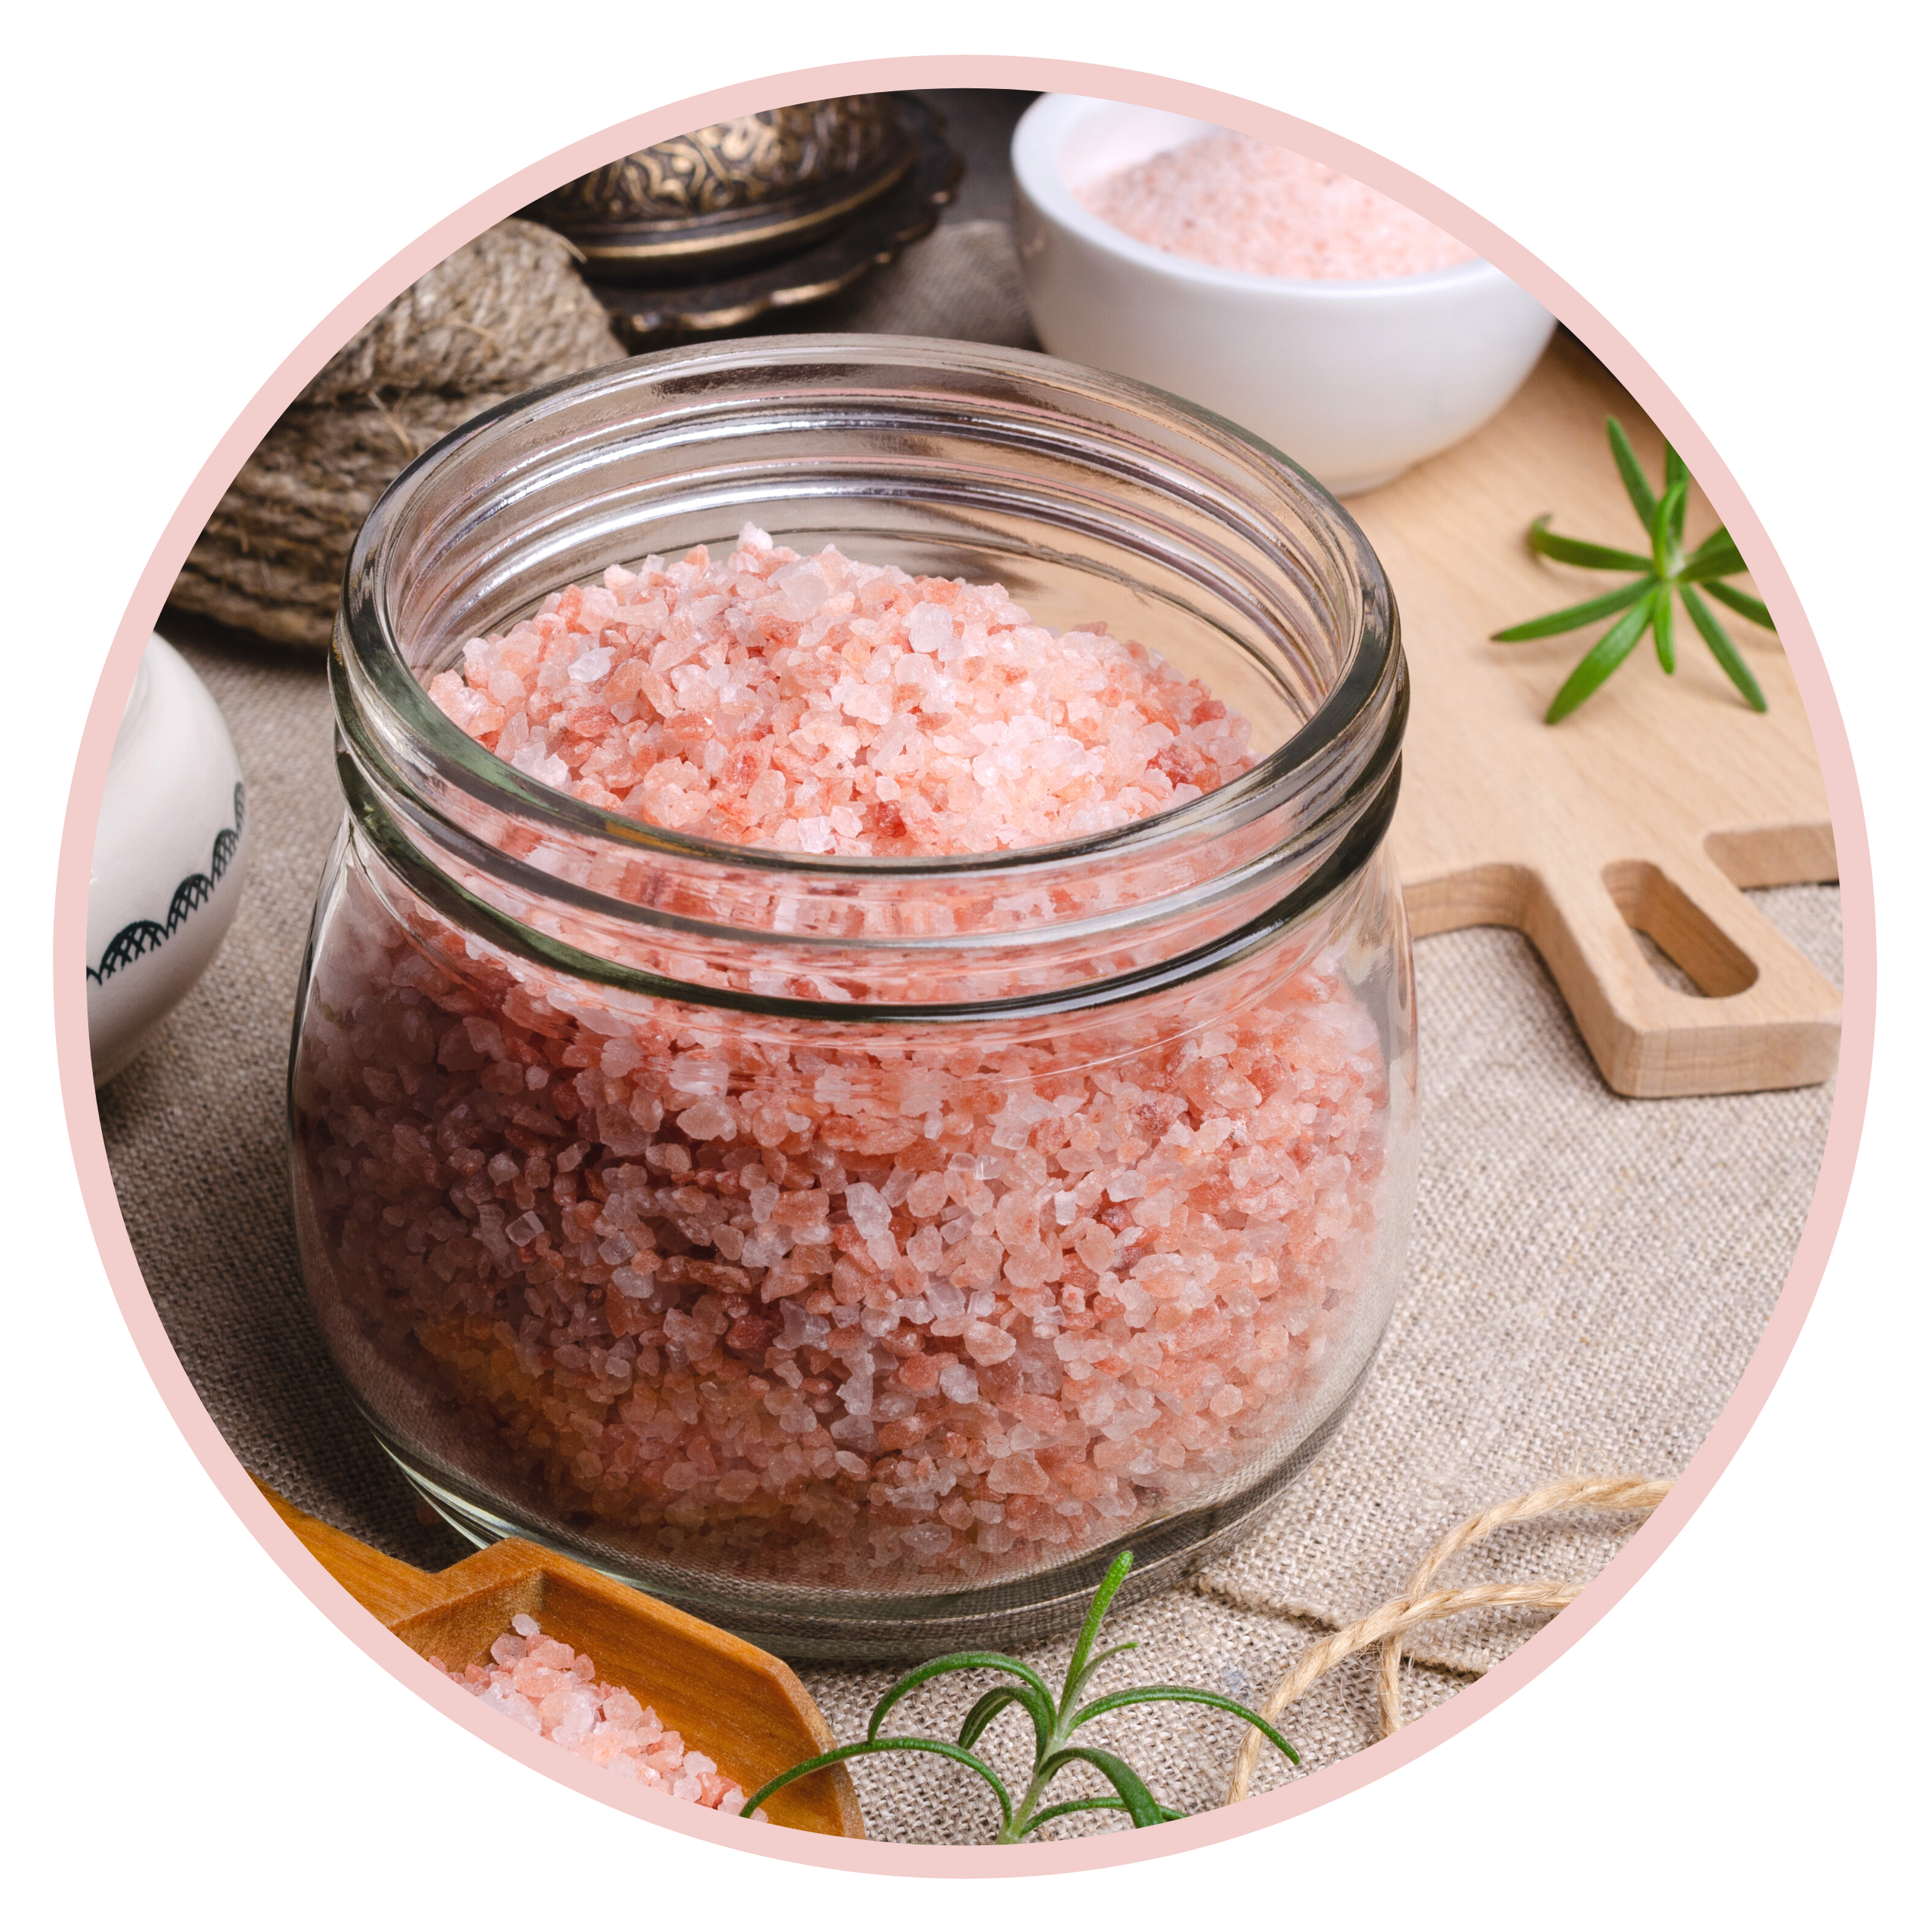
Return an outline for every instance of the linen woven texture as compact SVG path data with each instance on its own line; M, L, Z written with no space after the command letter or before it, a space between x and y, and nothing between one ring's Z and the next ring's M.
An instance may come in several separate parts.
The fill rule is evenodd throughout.
M1392 1596L1440 1534L1484 1506L1564 1474L1678 1475L1710 1429L1760 1339L1808 1214L1829 1119L1831 1086L1712 1099L1630 1101L1606 1089L1537 955L1515 932L1483 928L1417 942L1422 1183L1404 1288L1368 1383L1340 1429L1249 1543L1109 1623L1111 1640L1141 1643L1096 1686L1183 1681L1257 1703L1306 1645ZM370 1438L326 1355L300 1280L287 1185L282 1094L293 1000L315 885L340 815L322 663L244 643L171 614L162 626L207 681L232 726L248 783L252 848L239 915L214 964L141 1057L100 1097L107 1149L129 1235L164 1324L209 1414L245 1466L301 1507L409 1561L439 1568L468 1552L451 1531L418 1521L414 1496ZM949 226L814 325L1029 340L1003 224ZM1117 1713L1082 1734L1127 1755L1168 1804L1196 1811L1218 1804L1241 1732L1235 1720L1194 1706L1164 1704ZM860 1760L851 1767L872 1837L906 1842L983 1842L996 1827L989 1793L959 1767L906 1755ZM1590 1577L1622 1546L1630 1520L1580 1515L1506 1530L1452 1564L1441 1583ZM1409 1716L1443 1701L1548 1623L1546 1614L1500 1610L1422 1629L1405 1684ZM1282 1721L1312 1771L1361 1749L1377 1737L1371 1654L1324 1678ZM1765 912L1828 977L1841 977L1837 891L1822 886L1755 894ZM800 1673L841 1741L862 1736L870 1706L898 1669L806 1664ZM904 1727L949 1736L986 1680L958 1675L925 1687L901 1712ZM982 1746L1009 1780L1023 1783L1023 1718L1009 1712ZM1053 1681L1064 1668L1065 1639L1025 1653ZM1046 1835L1109 1829L1105 1813L1063 1821ZM1255 1791L1294 1774L1265 1751ZM1055 1795L1097 1794L1076 1769Z

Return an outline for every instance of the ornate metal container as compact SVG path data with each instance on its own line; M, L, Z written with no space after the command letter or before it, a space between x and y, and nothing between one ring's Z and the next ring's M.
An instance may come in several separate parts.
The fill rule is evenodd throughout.
M711 333L739 326L770 310L817 300L841 290L934 226L958 179L961 164L946 141L939 117L916 96L876 94L808 101L716 124L623 158L560 189L524 211L565 235L583 256L586 275L632 349L654 346L683 333Z
M872 94L806 102L714 125L642 150L578 179L537 203L530 212L567 235L583 253L593 279L614 281L658 281L670 275L706 275L805 247L894 186L912 165L918 146L891 95Z

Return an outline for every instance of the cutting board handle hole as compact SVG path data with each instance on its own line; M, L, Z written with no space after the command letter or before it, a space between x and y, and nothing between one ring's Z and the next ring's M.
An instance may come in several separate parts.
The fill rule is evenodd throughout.
M1626 922L1641 938L1649 940L1661 960L1644 949L1652 969L1666 985L1710 998L1726 998L1744 992L1759 977L1757 965L1685 893L1652 863L1626 860L1605 866L1603 881Z

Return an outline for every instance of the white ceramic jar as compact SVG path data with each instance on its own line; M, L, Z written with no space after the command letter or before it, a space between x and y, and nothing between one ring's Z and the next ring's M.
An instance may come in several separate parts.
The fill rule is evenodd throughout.
M95 1085L103 1085L125 1068L211 961L235 916L247 853L245 790L238 761L224 718L207 688L177 651L158 635L151 638L125 706L112 755L94 846L89 890L87 964L89 1032Z
M1155 249L1105 223L1076 194L1117 171L1217 130L1211 123L1127 104L1069 95L1045 95L1022 117L1013 142L1016 233L1026 294L1040 340L1051 353L1129 375L1214 410L1275 445L1339 495L1370 490L1470 433L1503 406L1534 365L1555 326L1548 311L1494 267L1478 259L1420 275L1356 281L1274 278L1213 266Z

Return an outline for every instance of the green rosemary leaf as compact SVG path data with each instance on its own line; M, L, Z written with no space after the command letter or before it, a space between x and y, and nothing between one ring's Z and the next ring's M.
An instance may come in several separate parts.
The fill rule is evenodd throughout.
M768 1797L795 1780L848 1758L897 1749L915 1750L938 1755L968 1766L992 1787L1000 1807L1003 1826L1011 1825L1012 1814L1011 1800L1002 1782L989 1765L971 1752L942 1740L909 1737L867 1740L838 1747L793 1766L762 1786L745 1802L740 1814L749 1817Z
M1628 570L1648 573L1651 568L1651 558L1629 552L1553 535L1546 529L1549 518L1540 517L1532 525L1527 539L1531 549L1553 559L1587 568Z
M1093 1656L1083 1667L1077 1681L1063 1691L1061 1705L1062 1710L1070 1708L1074 1700L1083 1694L1088 1684L1105 1664L1115 1657L1140 1647L1138 1641L1129 1641L1112 1646Z
M1134 1769L1112 1752L1063 1741L1079 1726L1104 1713L1151 1702L1187 1701L1220 1709L1262 1730L1294 1764L1301 1762L1292 1746L1258 1714L1233 1700L1186 1685L1154 1684L1102 1697L1075 1712L1075 1700L1086 1682L1109 1660L1139 1646L1129 1641L1096 1654L1094 1647L1106 1614L1133 1565L1133 1552L1126 1550L1112 1561L1090 1604L1069 1663L1066 1693L1057 1706L1038 1673L1019 1660L990 1651L959 1653L922 1664L900 1680L879 1700L866 1739L832 1749L790 1767L754 1792L742 1807L749 1814L788 1784L851 1758L901 1750L921 1751L964 1764L992 1788L1003 1821L996 1842L1017 1842L1046 1823L1072 1814L1103 1810L1125 1811L1135 1828L1182 1820L1186 1814L1161 1804ZM928 1737L877 1735L881 1721L894 1705L921 1684L945 1672L974 1669L1001 1669L1020 1681L995 1685L980 1697L962 1723L956 1744ZM992 1768L971 1749L998 1715L1014 1703L1026 1709L1033 1723L1036 1746L1032 1777L1017 1820L1011 1795ZM1117 1795L1065 1802L1031 1811L1060 1771L1077 1761L1091 1764L1106 1778Z
M1688 487L1688 479L1680 476L1670 487L1659 503L1651 526L1654 572L1660 579L1669 577L1681 563L1678 541L1681 530L1683 510Z
M1627 493L1640 521L1647 528L1655 510L1656 498L1621 424L1614 417L1605 419L1611 448Z
M1072 1814L1105 1810L1124 1810L1129 1809L1123 1800L1117 1797L1098 1797L1062 1802L1045 1808L1035 1816L1018 1835L1022 1838L1054 1820ZM1171 1814L1177 1817L1183 1814Z
M1678 574L1681 582L1701 583L1745 571L1748 567L1736 546L1727 538L1724 544L1694 559L1688 559Z
M1238 1717L1257 1729L1294 1763L1300 1764L1299 1756L1288 1741L1266 1719L1238 1702L1194 1687L1171 1684L1156 1684L1137 1687L1103 1696L1081 1709L1068 1727L1069 1731L1103 1714L1140 1703L1161 1701L1185 1701L1202 1704Z
M1672 597L1669 585L1659 585L1651 596L1651 626L1658 661L1666 674L1673 674L1675 668Z
M1139 1774L1117 1755L1095 1747L1076 1746L1063 1748L1041 1764L1037 1776L1041 1787L1067 1764L1077 1760L1086 1761L1100 1771L1115 1788L1136 1829L1169 1821L1173 1815L1159 1804Z
M1129 1807L1119 1798L1103 1797L1067 1801L1049 1807L1036 1815L1017 1835L1016 1842L1053 1820L1070 1814L1106 1810L1125 1811ZM1156 1806L1160 1815L1158 1822L1180 1822L1189 1815L1184 1812L1163 1806Z
M986 1692L971 1709L957 1734L956 1741L961 1747L970 1747L977 1743L992 1720L1008 1706L1017 1702L1026 1709L1033 1726L1037 1752L1042 1754L1048 1749L1053 1734L1054 1712L1047 1696L1029 1686L1001 1685Z
M1653 580L1647 576L1606 595L1493 634L1492 641L1508 643L1527 641L1573 630L1626 608L1651 591Z
M1757 598L1721 582L1711 581L1703 586L1705 594L1715 598L1758 626L1775 633L1775 626L1767 607Z
M1760 712L1768 711L1768 704L1752 672L1697 591L1687 583L1680 588L1686 608L1721 667L1752 707Z
M956 1735L955 1740L962 1748L970 1748L977 1742L993 1718L1009 1705L1018 1701L1020 1693L1016 1686L1002 1685L986 1692L971 1708Z
M1606 633L1576 666L1546 712L1546 721L1553 724L1574 711L1601 685L1633 650L1651 621L1651 605L1647 601L1634 607Z
M1687 566L1699 563L1716 554L1724 546L1735 547L1727 531L1724 526L1719 526L1709 534L1694 550L1688 554L1685 560Z
M988 1652L965 1652L940 1657L920 1666L891 1687L875 1706L868 1727L867 1737L876 1737L884 1715L914 1689L941 1675L965 1669L998 1669L1017 1676L1049 1710L1053 1706L1051 1694L1044 1681L1026 1664L1002 1654Z
M1124 1549L1115 1560L1096 1592L1084 1621L1069 1663L1062 1697L1062 1708L1070 1703L1086 1673L1088 1660L1106 1611L1133 1565L1133 1552Z
M1680 482L1686 485L1686 494L1679 502L1672 516L1669 534L1673 542L1681 544L1684 525L1689 478L1688 469L1673 447L1666 442L1664 478L1666 491Z

